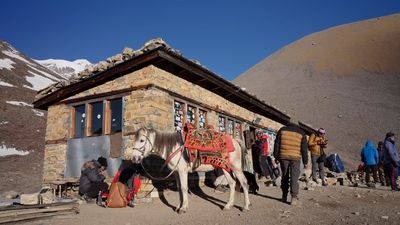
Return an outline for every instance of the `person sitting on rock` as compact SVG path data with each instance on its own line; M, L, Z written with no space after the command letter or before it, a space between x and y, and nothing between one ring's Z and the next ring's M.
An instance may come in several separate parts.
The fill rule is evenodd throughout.
M104 182L106 175L106 169L108 165L107 159L103 157L100 157L96 160L91 160L84 163L81 169L81 173L79 189L79 194L86 200L90 200L98 197L100 191L103 193L108 191L108 183Z

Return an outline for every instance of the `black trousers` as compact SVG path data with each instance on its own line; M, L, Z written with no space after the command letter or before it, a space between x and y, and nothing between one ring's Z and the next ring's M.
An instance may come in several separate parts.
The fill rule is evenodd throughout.
M105 182L100 182L94 182L92 183L90 188L87 193L83 193L83 194L87 194L85 195L92 198L97 198L100 191L103 193L106 192L108 192L109 185Z
M378 177L377 175L378 169L377 165L366 165L365 168L365 179L366 183L370 183L370 175L372 172L374 181L376 183L380 182L378 181Z
M281 187L284 197L285 195L286 197L289 192L289 186L290 188L290 193L292 197L297 197L299 192L299 185L298 181L300 174L300 160L280 160L281 167L282 173Z

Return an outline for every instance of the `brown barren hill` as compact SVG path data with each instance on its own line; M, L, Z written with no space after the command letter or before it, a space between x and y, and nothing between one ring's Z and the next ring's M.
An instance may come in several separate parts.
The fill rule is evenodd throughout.
M327 131L330 147L327 151L340 153L347 166L354 168L359 162L359 154L367 139L372 139L375 143L384 139L385 133L391 131L400 134L400 14L386 16L339 26L309 35L285 47L263 60L235 79L234 82L261 98L285 111L291 115L316 127L324 127Z

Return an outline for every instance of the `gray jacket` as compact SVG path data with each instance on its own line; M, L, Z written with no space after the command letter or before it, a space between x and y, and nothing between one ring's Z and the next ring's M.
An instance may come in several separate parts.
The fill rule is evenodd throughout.
M81 169L81 175L80 179L79 192L81 195L85 194L89 191L92 184L96 182L100 182L104 181L105 177L104 176L100 174L100 169L101 165L96 161L98 160L92 160L84 163Z
M399 158L397 150L395 144L393 140L389 138L386 138L384 142L384 150L383 155L384 165L393 165L394 167L398 167L399 165Z

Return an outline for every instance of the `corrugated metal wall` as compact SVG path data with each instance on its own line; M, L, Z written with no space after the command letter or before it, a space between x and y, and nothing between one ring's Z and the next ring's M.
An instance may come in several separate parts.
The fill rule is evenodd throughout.
M110 158L110 136L99 136L97 137L90 137L75 139L70 139L67 143L68 147L66 167L64 175L66 177L80 177L81 173L81 167L83 163L89 160L96 159L101 156L107 158L108 162L108 166L107 170L108 176L114 176L122 162L122 158Z

